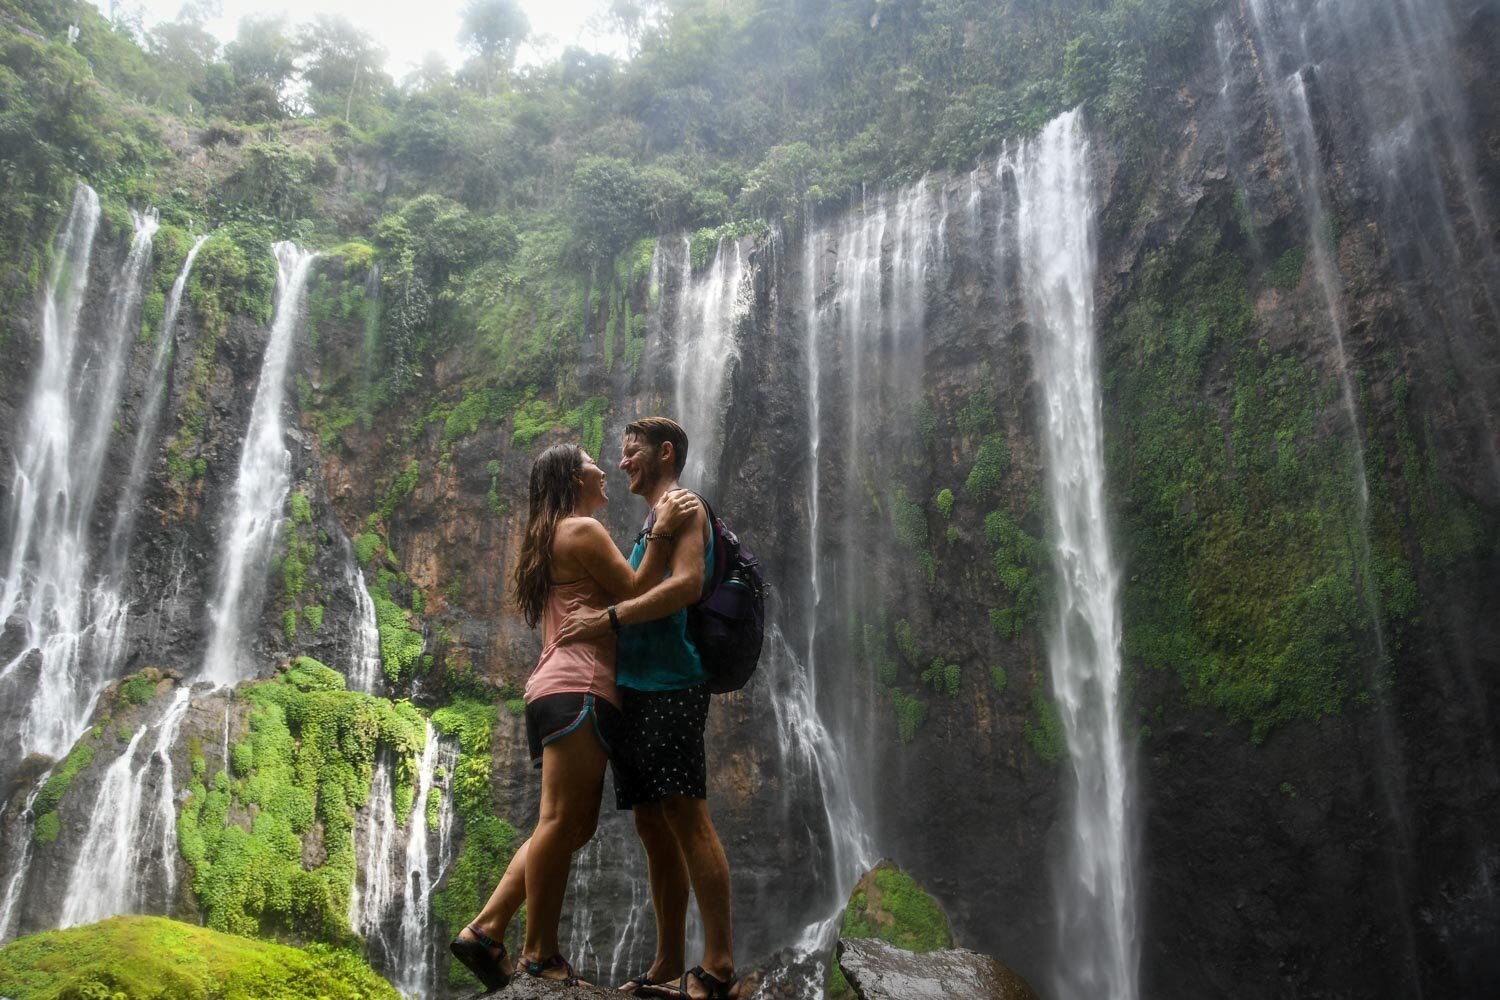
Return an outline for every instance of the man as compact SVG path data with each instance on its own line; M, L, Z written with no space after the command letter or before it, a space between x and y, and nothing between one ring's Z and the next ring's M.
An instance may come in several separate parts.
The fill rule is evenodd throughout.
M700 599L704 579L711 567L713 537L702 503L691 520L672 536L653 532L649 518L629 558L638 567L649 544L673 545L668 575L648 593L598 612L581 612L565 620L558 632L559 642L599 636L614 628L619 632L616 673L625 715L625 735L613 765L618 809L633 809L637 832L645 848L658 940L653 966L621 987L622 991L670 997L738 998L732 947L729 868L707 806L704 731L710 697L702 664L687 633L686 608ZM631 422L624 431L620 469L627 475L631 492L646 499L650 510L679 483L689 444L682 426L661 416ZM702 964L685 972L686 917L690 888L697 898L706 934Z

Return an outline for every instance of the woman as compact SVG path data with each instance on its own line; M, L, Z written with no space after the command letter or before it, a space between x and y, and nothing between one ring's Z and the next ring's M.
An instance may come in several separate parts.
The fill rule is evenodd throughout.
M450 944L453 954L491 990L507 985L512 974L500 937L523 899L527 905L526 935L517 968L532 976L578 982L558 946L558 924L572 855L590 840L597 824L607 757L622 723L614 680L615 635L557 646L553 636L562 620L575 609L601 609L649 590L668 569L672 531L693 511L696 501L685 491L664 498L657 509L657 519L644 560L634 571L593 514L607 505L604 473L580 447L564 444L547 449L534 462L530 477L528 520L512 583L513 596L530 628L543 623L544 650L526 686L526 721L533 766L542 769L540 816L534 833L515 853L501 881L480 914Z

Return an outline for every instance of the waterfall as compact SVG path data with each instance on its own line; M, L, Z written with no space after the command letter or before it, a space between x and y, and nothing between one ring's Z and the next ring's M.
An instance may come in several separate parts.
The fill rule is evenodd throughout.
M199 235L190 249L170 290L150 369L143 386L128 476L116 506L116 513L107 549L106 572L110 580L116 580L123 571L128 557L136 514L155 451L156 435L166 395L166 373L174 352L174 329L192 266L207 237Z
M348 663L349 688L374 694L382 678L382 666L377 613L364 576L349 540L341 534L345 560L344 566L345 582L355 601L356 613L350 624Z
M397 986L410 1000L420 1000L436 988L437 944L432 935L431 904L433 889L442 876L446 863L440 856L451 850L452 799L435 781L435 772L440 765L450 777L457 761L457 746L452 744L442 745L429 722L426 732L426 743L421 759L417 792L412 814L407 823L404 856L404 888L396 952ZM437 828L440 860L435 866L429 850L433 832L427 826L428 804L432 795L440 796Z
M366 938L371 959L387 971L399 991L413 1000L430 995L437 989L438 943L433 938L431 911L432 894L452 861L454 808L449 784L457 759L457 746L440 740L429 723L417 773L413 808L404 826L397 825L391 762L385 754L376 763L370 797L355 823L357 874L348 917L354 930ZM428 809L434 795L438 796L435 826L428 827ZM436 777L440 768L446 776L441 784Z
M738 361L737 325L748 311L750 293L745 287L746 266L739 240L721 239L706 273L694 276L690 241L685 239L676 318L675 407L677 418L688 434L690 445L682 480L706 492L717 486L714 473L718 455L721 444L726 406L724 384Z
M1022 145L1012 163L1018 196L1017 225L1026 309L1035 330L1034 348L1042 390L1045 473L1055 537L1056 606L1047 641L1053 693L1064 728L1075 781L1068 863L1058 885L1060 951L1057 986L1061 997L1135 999L1140 951L1135 924L1133 805L1130 788L1130 762L1121 732L1119 579L1107 526L1101 400L1094 340L1094 204L1085 131L1076 109L1052 121L1038 138Z
M396 897L397 882L393 872L394 851L397 827L395 815L393 783L388 755L382 753L376 761L369 800L357 817L355 848L357 863L355 884L351 893L349 917L351 926L384 954L391 954L392 948L385 931L385 918Z
M245 661L241 636L244 625L259 611L261 591L289 489L290 456L283 443L282 408L293 338L301 318L304 287L316 254L284 241L275 245L278 270L276 309L241 455L231 508L223 523L218 578L209 608L210 636L202 676L217 686L232 685L255 673Z
M39 752L56 758L64 754L83 730L122 646L124 606L112 590L91 581L89 531L102 478L128 350L134 330L157 221L154 211L135 215L135 232L127 257L110 288L103 331L94 343L84 340L79 321L87 286L92 247L100 210L95 191L80 184L62 233L42 299L41 343L36 376L20 438L9 512L11 546L0 604L0 623L19 613L24 622L25 638L21 651L0 671L0 679L12 677L35 650L41 655L33 675L16 679L35 683L19 728L20 755Z
M137 911L142 902L149 877L150 849L162 847L164 864L170 873L175 867L175 801L170 754L189 702L189 690L181 687L157 726L157 739L147 760L138 764L135 756L149 728L143 725L134 733L125 751L106 770L64 897L60 927L96 922L113 915ZM154 802L147 802L145 783L151 761L162 760L159 794ZM167 884L175 892L175 874L167 876Z

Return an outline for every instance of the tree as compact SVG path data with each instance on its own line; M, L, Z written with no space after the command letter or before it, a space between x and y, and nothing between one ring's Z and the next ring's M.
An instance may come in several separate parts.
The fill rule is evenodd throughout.
M316 115L341 115L348 122L357 106L367 107L381 96L390 84L382 68L386 54L371 38L343 16L318 15L311 24L303 26L300 45L307 58L301 75L308 86L309 101Z
M459 41L473 54L460 75L489 97L495 81L509 74L517 49L530 33L529 21L517 0L469 0L462 13Z
M235 39L226 46L225 56L233 71L238 82L245 83L253 81L268 84L280 93L296 70L297 45L283 18L278 15L251 15L240 21Z

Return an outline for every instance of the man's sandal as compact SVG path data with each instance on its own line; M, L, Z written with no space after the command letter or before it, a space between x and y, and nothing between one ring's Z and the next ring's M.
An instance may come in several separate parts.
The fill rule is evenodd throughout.
M566 986L590 985L579 978L568 961L559 953L543 961L535 962L523 958L523 964L525 973L532 978L543 979L550 982L558 982ZM543 974L547 970L560 967L566 970L563 978L554 978Z
M707 972L700 966L695 967L684 974L676 985L663 984L651 988L651 995L671 998L671 1000L738 1000L738 989L739 981L737 975L731 974L727 980L721 980ZM688 988L688 977L695 977L707 991L704 997L694 998Z
M458 936L450 942L450 950L454 957L479 979L489 992L505 988L510 983L511 975L506 969L506 951L504 945L470 923L467 928L475 940L466 940ZM490 949L499 947L499 955L491 954Z

